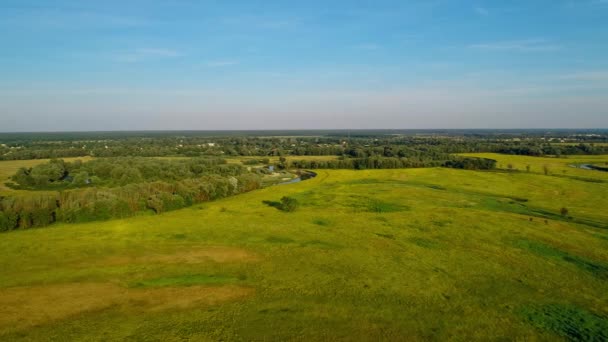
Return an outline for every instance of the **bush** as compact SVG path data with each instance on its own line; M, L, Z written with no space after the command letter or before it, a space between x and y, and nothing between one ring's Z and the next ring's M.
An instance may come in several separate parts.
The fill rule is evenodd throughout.
M296 210L298 208L299 204L297 200L293 198L285 196L281 198L281 204L279 208L280 210L288 212L292 212Z
M18 222L18 216L16 213L12 212L0 212L0 232L12 230L17 228Z

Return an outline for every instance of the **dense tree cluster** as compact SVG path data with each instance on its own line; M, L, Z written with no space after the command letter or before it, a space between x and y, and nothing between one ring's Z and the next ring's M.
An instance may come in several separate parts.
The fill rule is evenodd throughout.
M123 158L103 158L86 161L66 162L62 160L54 160L29 168L20 169L12 178L15 187L36 190L58 189L58 192L40 191L32 191L22 195L0 198L0 230L7 230L43 226L56 222L82 222L131 216L139 212L149 211L158 213L261 188L261 173L248 171L244 166L236 164L227 164L224 159L211 158L163 159L157 158L125 157Z
M83 222L126 217L147 211L158 213L181 208L194 204L225 197L261 188L261 179L259 175L252 173L244 173L236 176L210 175L173 182L156 181L152 182L137 183L111 188L102 188L94 187L56 192L32 192L22 196L0 197L0 231L43 226L56 222Z
M22 168L10 178L18 188L33 189L63 188L93 186L119 186L136 183L159 181L175 181L199 177L204 175L215 174L223 176L235 176L247 171L242 166L235 164L227 164L224 159L214 158L161 159L155 158L129 157L118 157L116 158L103 158L95 159L85 162L78 160L71 162L56 159L30 168Z
M295 160L286 163L284 167L287 168L310 169L353 169L357 170L368 169L388 169L405 168L428 167L435 167L443 165L443 161L439 160L410 159L404 158L387 157L375 156L377 157L357 158L343 158L335 160Z
M483 158L446 157L445 159L439 159L435 160L430 158L426 159L422 158L414 159L391 157L377 157L359 158L344 158L336 160L296 160L286 163L284 167L288 168L309 169L353 169L357 170L368 169L394 169L401 168L442 167L476 170L487 170L496 168L496 161L491 159Z
M464 169L471 170L488 170L495 169L497 161L492 159L484 158L473 158L467 157L459 158L458 157L445 161L442 166L450 168Z
M555 145L549 144L541 145L537 144L515 145L507 145L496 150L495 152L507 154L534 156L538 156L551 155L555 156L568 155L591 155L604 154L608 153L608 146L580 143L573 145Z

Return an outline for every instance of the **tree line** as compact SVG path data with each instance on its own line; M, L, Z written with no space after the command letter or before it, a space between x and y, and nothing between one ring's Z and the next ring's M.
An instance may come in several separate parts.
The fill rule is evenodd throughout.
M83 162L79 160L72 162L56 159L28 168L20 168L11 178L13 184L8 184L14 188L39 190L44 189L57 189L74 188L90 186L123 186L128 184L158 181L175 181L199 177L204 175L215 174L223 176L236 176L248 171L239 164L227 164L226 160L219 158L160 159L156 158L130 157L118 157L116 158L101 158Z
M93 187L54 192L30 192L26 194L6 197L0 197L0 231L4 231L34 227L41 227L57 222L84 222L129 217L141 212L160 213L185 207L195 204L254 190L261 187L261 177L254 173L244 173L236 176L225 176L213 174L200 177L171 182L158 181L139 183L134 183L111 188L103 188Z
M355 158L346 158L334 160L292 160L294 161L281 160L278 165L281 168L316 169L352 169L356 170L371 169L387 169L410 168L435 167L442 167L475 170L490 170L496 168L496 160L484 158L460 157L452 156L446 159L414 159L391 157L377 157Z
M396 134L392 131L373 131L352 133L343 132L321 132L316 136L299 135L289 136L292 132L285 132L285 136L267 136L248 134L235 135L228 132L212 135L207 132L128 132L41 134L0 134L0 160L11 160L90 156L98 158L113 157L158 157L243 156L264 158L271 156L309 156L322 155L345 156L360 158L379 156L387 157L412 158L422 155L485 152L491 152L537 156L550 155L555 156L573 154L608 154L608 131L582 132L563 131L549 132L452 131L404 132Z
M0 231L43 226L56 222L82 222L127 217L146 211L160 213L260 188L262 183L262 173L255 170L250 172L244 166L236 164L227 164L225 159L217 158L166 159L134 157L119 157L69 162L59 159L55 159L30 168L21 168L10 179L15 183L9 184L14 188L45 191L30 191L24 194L0 198Z

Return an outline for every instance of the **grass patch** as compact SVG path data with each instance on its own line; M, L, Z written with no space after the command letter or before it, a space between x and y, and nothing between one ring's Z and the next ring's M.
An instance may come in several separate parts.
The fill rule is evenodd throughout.
M495 197L483 197L480 202L480 207L487 210L500 211L508 212L545 219L549 219L557 221L577 223L577 224L586 225L595 228L608 229L608 224L606 223L586 218L569 216L564 216L557 212L552 212L544 209L531 207L521 203L527 201L525 198L520 201L515 198L507 197L503 198Z
M522 315L525 321L540 329L550 331L571 340L582 341L606 341L608 338L608 319L597 315L572 305L560 305L555 304L550 305L527 307L519 311L521 316Z
M293 198L285 196L281 198L280 202L276 201L271 201L267 200L261 201L265 204L269 206L285 212L291 212L295 211L298 207L299 206L299 202L294 198Z
M384 184L405 184L408 182L390 179L386 179L364 178L360 178L362 179L358 179L346 181L342 182L342 184L355 185L363 185Z
M313 219L312 223L321 226L329 226L331 224L328 220L320 218L315 218L317 219Z
M408 241L420 247L430 249L435 249L439 247L439 243L435 241L423 238L416 237L408 239Z
M400 204L388 202L385 202L377 200L370 200L367 206L368 211L376 213L384 213L397 212L409 210L409 207Z
M266 240L267 242L280 244L286 244L295 242L295 240L285 237L274 236L270 236L266 238Z
M435 220L431 222L434 224L432 225L439 227L445 227L447 225L452 223L452 221L450 220Z
M306 242L300 244L300 246L305 247L310 246L322 248L327 249L336 249L340 247L339 245L332 243L315 239L315 240L306 241Z
M433 184L429 184L431 185L427 185L427 187L432 189L439 190L446 190L448 189L442 186Z
M604 229L608 229L608 224L589 219L575 217L569 216L565 216L555 213L547 211L542 209L538 209L528 208L531 215L533 215L554 220L564 221L568 221L579 224L586 225L591 227Z
M380 237L388 239L395 240L395 236L392 234L377 233L373 233L376 235Z
M606 180L599 179L595 178L585 177L576 176L572 176L557 174L552 174L552 176L557 177L566 178L574 180L592 183L606 183Z
M516 242L516 246L522 249L528 250L538 255L562 261L573 265L580 269L590 273L599 278L608 279L608 266L602 264L587 260L581 257L573 255L551 246L539 242L528 240L520 240Z
M131 287L166 287L183 286L206 285L216 285L233 283L239 280L238 278L229 276L220 275L188 274L189 275L184 275L172 277L165 277L138 281L131 285Z

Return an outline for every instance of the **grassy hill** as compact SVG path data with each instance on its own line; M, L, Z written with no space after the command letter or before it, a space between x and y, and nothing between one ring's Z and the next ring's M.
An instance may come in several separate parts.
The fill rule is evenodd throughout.
M170 341L188 338L198 340L456 340L512 338L539 340L608 338L608 210L608 173L569 167L570 162L608 162L608 156L559 159L483 154L498 161L505 170L482 172L439 168L365 171L319 170L317 178L294 184L276 186L160 215L84 224L59 224L46 228L0 234L0 340L147 340ZM301 205L296 212L282 212L262 202L279 200L283 196L295 197ZM550 173L546 176L541 168L550 162Z

